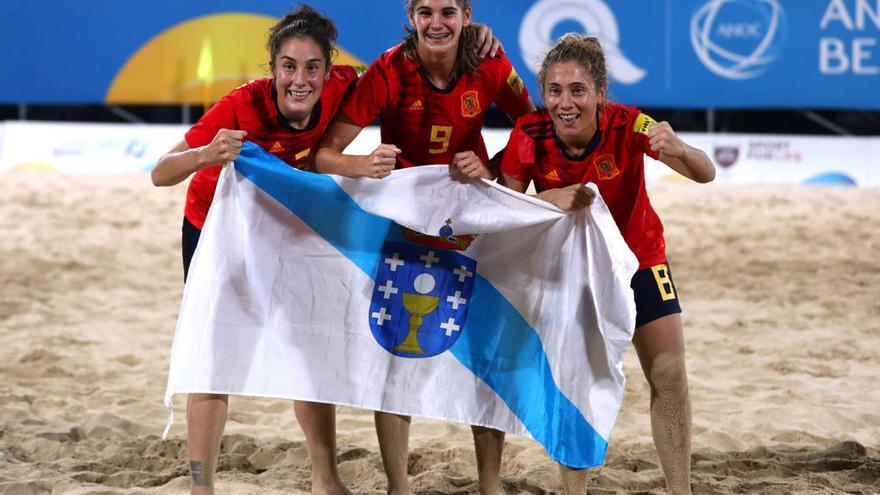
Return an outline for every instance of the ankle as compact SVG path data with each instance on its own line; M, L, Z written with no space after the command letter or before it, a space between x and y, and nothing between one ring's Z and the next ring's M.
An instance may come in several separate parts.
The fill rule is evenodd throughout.
M499 481L495 480L486 482L482 481L479 482L479 491L480 495L500 495L504 493L501 486Z
M212 466L206 466L206 462L200 461L190 460L190 469L192 484L191 495L213 495L214 491Z
M408 485L400 486L389 486L387 490L387 495L410 495L410 493Z
M312 482L311 495L350 495L351 493L337 476L335 479L329 480L324 480L320 481L314 478Z

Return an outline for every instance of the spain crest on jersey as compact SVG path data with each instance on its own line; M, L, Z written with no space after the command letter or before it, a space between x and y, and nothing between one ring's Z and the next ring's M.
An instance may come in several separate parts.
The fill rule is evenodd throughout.
M462 94L461 99L461 108L462 116L468 118L476 116L482 112L477 91L473 90L470 90Z
M369 311L370 327L375 340L387 351L397 356L411 358L423 358L437 355L449 349L459 338L465 325L476 273L476 261L453 249L444 249L421 243L415 243L386 240L382 248L382 258L377 274Z
M611 179L619 175L620 171L615 163L612 155L601 155L594 162L596 167L599 179L604 180Z

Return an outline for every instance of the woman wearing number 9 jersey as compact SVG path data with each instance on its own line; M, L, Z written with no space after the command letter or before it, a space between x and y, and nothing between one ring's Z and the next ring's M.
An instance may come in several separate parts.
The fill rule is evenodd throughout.
M468 177L493 179L497 177L500 154L490 161L481 134L486 109L494 103L512 119L535 109L520 78L503 52L493 45L491 50L484 48L480 39L485 33L473 27L471 0L408 0L407 13L411 27L404 41L381 55L361 78L350 98L321 141L316 158L316 171L354 177L384 178L394 169L431 164L449 164L451 172ZM389 482L389 493L400 494L409 493L407 471L407 446L410 417L376 412L376 424L383 461ZM481 493L498 493L500 460L504 432L473 426ZM369 155L343 155L342 150L377 116L381 117L381 144Z
M321 141L317 157L317 171L355 177L383 178L394 169L429 164L447 164L470 177L496 178L499 156L490 161L481 134L485 111L494 103L512 119L535 109L525 87L503 51L495 45L484 59L477 51L481 32L472 25L472 8L469 0L408 0L408 16L412 27L404 41L383 53L362 77L350 98ZM369 155L343 155L342 150L377 116L381 117L381 144Z

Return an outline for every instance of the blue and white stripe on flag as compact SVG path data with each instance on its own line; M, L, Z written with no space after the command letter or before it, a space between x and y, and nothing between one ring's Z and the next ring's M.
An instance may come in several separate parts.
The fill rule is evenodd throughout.
M630 280L638 265L599 196L590 208L569 215L546 203L486 181L455 181L444 166L428 166L396 171L383 180L342 178L297 171L251 143L246 143L239 158L224 170L191 267L174 341L165 400L170 409L173 394L191 392L252 395L324 402L484 426L530 437L543 444L551 458L573 468L601 465L623 392L622 360L631 339L635 320Z

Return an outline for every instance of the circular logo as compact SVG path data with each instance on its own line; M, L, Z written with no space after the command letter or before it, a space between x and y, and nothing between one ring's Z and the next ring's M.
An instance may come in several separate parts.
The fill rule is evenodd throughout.
M784 11L777 0L711 0L702 6L691 19L690 30L691 43L698 57L705 66L716 74L729 79L742 80L760 76L780 55L785 41L787 26Z
M622 52L619 47L620 37L616 19L610 8L602 0L538 0L527 12L522 21L519 33L519 43L524 63L533 73L537 73L543 60L553 43L552 37L554 28L564 22L569 21L580 25L583 32L599 39L603 47L609 67L609 77L624 84L635 84L645 76L645 71L632 63Z

